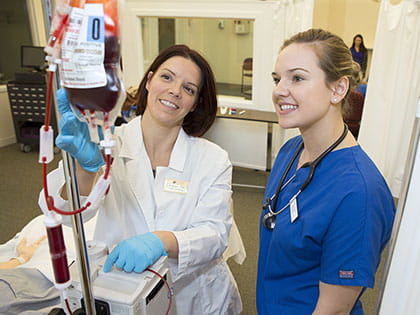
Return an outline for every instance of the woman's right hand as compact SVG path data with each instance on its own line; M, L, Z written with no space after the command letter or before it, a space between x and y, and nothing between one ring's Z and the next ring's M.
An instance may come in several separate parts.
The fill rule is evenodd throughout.
M69 101L65 89L61 89L57 91L56 97L58 108L61 115L59 122L59 127L60 131L55 142L59 148L67 152L78 161L81 167L87 171L96 173L104 163L103 157L97 144L91 141L87 124L79 120L71 110Z

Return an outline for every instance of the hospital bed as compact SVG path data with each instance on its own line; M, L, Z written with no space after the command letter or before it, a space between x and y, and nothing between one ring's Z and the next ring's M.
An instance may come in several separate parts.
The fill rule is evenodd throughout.
M8 269L0 270L0 314L5 315L9 315L22 314L26 315L43 314L48 314L55 308L61 308L59 292L54 286L54 276L49 253L48 243L45 239L40 245L33 256L28 262L13 269ZM25 236L29 245L45 235L44 215L40 215L31 220L23 229L7 242L0 245L0 261L7 261L12 258L16 257L16 247ZM242 264L246 256L245 249L235 221L232 224L231 232L229 238L229 245L223 256L225 260L232 258L237 264ZM66 244L67 256L69 265L75 265L76 253L74 246L72 229L63 225L63 232ZM93 239L93 234L96 221L96 217L84 223L85 237L89 240ZM233 212L233 204L231 209Z

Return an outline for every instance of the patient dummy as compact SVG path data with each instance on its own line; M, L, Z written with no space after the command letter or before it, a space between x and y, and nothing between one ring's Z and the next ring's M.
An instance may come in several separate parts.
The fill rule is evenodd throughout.
M29 244L26 237L23 237L22 239L16 247L16 251L17 255L16 257L12 258L5 262L0 262L0 269L7 269L14 268L27 262L31 259L35 252L41 244L46 238L48 236L44 235L37 240L31 244Z
M48 314L55 307L60 307L60 301L59 292L54 286L54 277L46 234L45 224L43 223L45 216L41 215L36 217L32 220L14 237L7 242L0 245L0 314L4 315L27 314ZM63 232L67 251L68 263L71 264L76 258L72 228L63 225ZM96 218L95 218L84 224L86 239L92 239Z
M51 261L44 222L45 216L39 215L30 221L16 236L5 243L0 245L0 269L15 268L36 268L48 278L51 282L55 281L51 265ZM63 231L69 264L77 258L73 238L73 233L70 227L63 225ZM85 235L87 240L93 239L93 233L96 221L96 217L84 224Z

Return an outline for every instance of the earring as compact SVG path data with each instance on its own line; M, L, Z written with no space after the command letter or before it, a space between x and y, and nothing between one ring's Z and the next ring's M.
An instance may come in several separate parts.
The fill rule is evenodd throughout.
M337 103L337 98L334 98L333 101L333 103Z

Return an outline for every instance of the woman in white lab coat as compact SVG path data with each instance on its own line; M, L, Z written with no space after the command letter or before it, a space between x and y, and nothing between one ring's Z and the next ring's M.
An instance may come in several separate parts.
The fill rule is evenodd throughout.
M137 116L128 123L114 129L116 144L111 176L111 188L99 209L94 238L105 242L110 248L117 245L111 252L105 264L104 271L109 271L114 265L127 271L141 272L163 255L168 255L177 314L239 314L242 307L238 289L231 273L222 255L227 246L228 237L232 221L230 210L232 167L226 152L216 145L200 137L207 131L215 120L217 105L214 76L208 64L201 55L183 45L176 45L162 51L149 68L139 86L137 94ZM81 196L87 196L104 161L96 145L89 141L87 128L71 113L64 89L56 96L61 114L60 133L56 141L57 146L70 153L79 163L77 172ZM49 175L49 184L56 206L65 207L66 192L60 192L64 181L62 171L58 169ZM40 205L45 209L44 197L41 192Z

